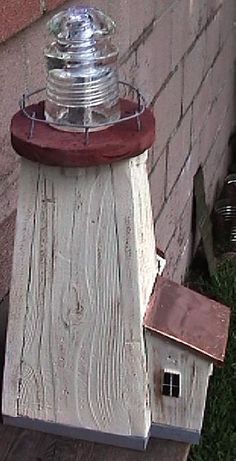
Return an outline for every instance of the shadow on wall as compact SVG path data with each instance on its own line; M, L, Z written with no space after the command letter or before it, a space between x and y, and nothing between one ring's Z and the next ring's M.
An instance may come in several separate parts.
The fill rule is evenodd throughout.
M234 63L234 96L235 94L234 103L234 109L233 113L234 127L232 131L232 133L229 139L229 145L231 153L232 159L232 163L235 164L234 167L234 171L232 171L232 173L236 173L236 60Z
M8 314L9 300L9 296L7 295L0 303L0 406L0 423L2 423L2 417L1 413L2 403L1 401L2 397L2 386L3 374L4 364L5 350L6 334L7 328Z

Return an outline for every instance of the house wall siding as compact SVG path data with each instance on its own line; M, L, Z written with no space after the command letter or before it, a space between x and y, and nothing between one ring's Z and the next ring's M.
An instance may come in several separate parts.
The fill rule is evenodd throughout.
M223 179L228 163L227 143L234 119L234 61L235 53L233 24L236 10L235 0L149 0L145 3L141 0L97 0L86 3L101 8L115 19L118 27L116 40L120 48L120 77L138 86L153 109L157 122L156 142L150 152L148 164L157 244L166 254L167 264L165 274L178 282L183 278L192 253L192 236L191 231L192 213L193 177L199 166L203 165L208 203L212 205L216 190ZM43 57L43 49L47 40L46 23L50 15L46 13L64 2L59 0L35 0L27 3L27 9L23 8L22 1L4 1L0 8L1 13L0 46L1 67L0 74L1 113L0 136L0 224L3 234L7 231L7 237L0 240L2 260L0 271L0 299L4 297L9 288L13 234L13 226L8 227L16 210L17 190L17 179L19 171L19 160L10 147L9 125L12 115L17 111L19 96L26 90L38 88L45 85L45 67ZM75 2L65 2L67 6Z
M209 376L212 371L212 365L210 361L193 352L189 348L185 348L174 341L168 341L157 334L146 331L146 336L148 356L148 367L151 398L152 420L155 424L165 425L184 429L184 430L200 432L201 430L206 400ZM163 373L165 369L176 373L180 373L180 397L176 398L162 395L162 385Z

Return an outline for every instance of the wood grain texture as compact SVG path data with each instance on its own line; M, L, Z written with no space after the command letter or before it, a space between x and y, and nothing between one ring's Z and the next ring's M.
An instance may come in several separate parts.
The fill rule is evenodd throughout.
M190 352L187 348L182 347L172 341L167 340L154 333L146 331L146 336L148 356L148 364L151 395L152 423L170 425L173 427L183 428L191 430L201 431L209 378L212 372L212 365L210 361L206 360L198 355ZM162 395L162 382L164 369L170 370L181 374L181 380L180 398L175 398Z
M3 399L3 414L13 417L27 418L122 435L146 437L150 427L150 413L147 389L146 359L142 323L144 311L156 277L157 269L149 192L144 155L139 158L113 165L84 169L67 169L42 166L24 160L22 164L10 303Z
M59 437L55 437L38 432L17 429L6 426L0 426L0 457L1 461L102 461L106 460L119 461L186 461L188 456L189 446L185 444L176 442L156 440L151 440L145 453L115 447L79 441L74 441L67 438Z

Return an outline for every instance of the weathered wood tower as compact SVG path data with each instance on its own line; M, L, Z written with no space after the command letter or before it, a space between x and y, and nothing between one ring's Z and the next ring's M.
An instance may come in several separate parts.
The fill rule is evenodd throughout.
M158 272L149 189L146 167L147 148L152 144L154 137L154 120L150 111L146 110L141 117L140 132L135 120L119 124L102 131L91 133L88 146L84 146L84 134L64 132L55 129L46 124L37 124L32 137L28 138L30 122L21 111L14 118L12 124L12 142L17 152L26 158L22 162L12 278L4 386L3 411L5 421L9 423L121 445L144 447L149 435L151 423L143 318ZM132 103L122 102L122 111L132 110ZM30 109L37 112L41 110L41 105Z

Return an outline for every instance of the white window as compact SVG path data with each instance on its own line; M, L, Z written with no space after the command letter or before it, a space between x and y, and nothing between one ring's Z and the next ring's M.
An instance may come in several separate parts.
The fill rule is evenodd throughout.
M164 370L163 375L162 390L162 394L165 396L176 397L177 399L180 395L180 373L169 371L171 370Z

